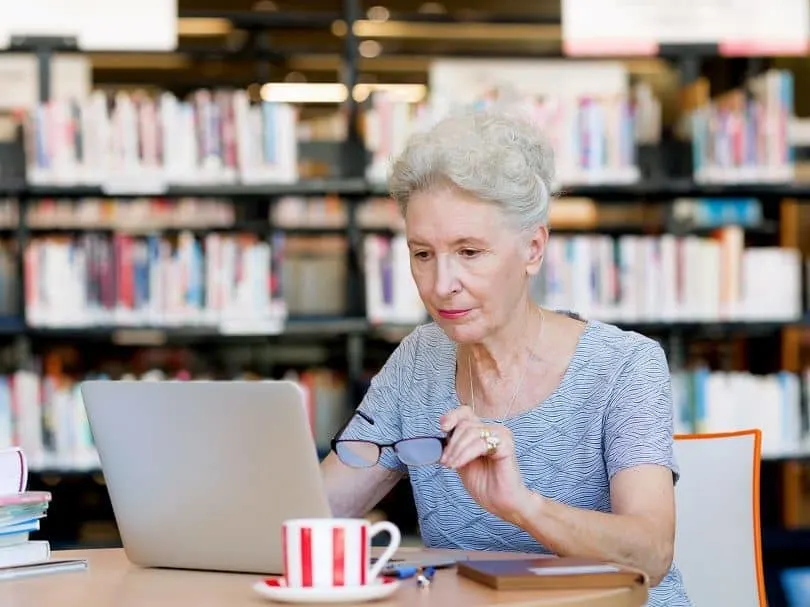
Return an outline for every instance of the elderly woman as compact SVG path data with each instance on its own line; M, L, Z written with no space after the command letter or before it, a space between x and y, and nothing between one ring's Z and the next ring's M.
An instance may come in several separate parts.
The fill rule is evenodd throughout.
M446 118L426 133L415 134L394 165L389 188L404 212L412 275L433 322L416 328L399 345L374 379L356 413L337 436L322 468L332 509L336 516L364 516L406 474L411 480L422 539L427 547L555 553L625 563L648 572L651 580L649 605L675 607L690 604L673 559L675 517L674 486L679 472L673 457L673 428L669 370L665 355L656 341L608 324L542 309L530 297L530 281L540 271L549 234L547 223L553 176L552 154L532 125L506 113L480 112Z

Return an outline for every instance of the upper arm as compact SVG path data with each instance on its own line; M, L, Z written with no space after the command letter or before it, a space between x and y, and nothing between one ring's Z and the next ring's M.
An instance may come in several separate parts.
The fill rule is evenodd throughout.
M674 533L675 508L674 501L674 486L679 473L674 456L673 421L673 410L669 367L663 350L656 342L648 341L634 351L618 376L604 418L604 456L610 482L612 510L618 514L633 514L651 518L659 530L670 536Z
M383 444L390 444L402 437L400 405L407 400L407 392L416 354L419 328L400 343L378 373L373 376L368 389L358 408L375 421L372 425L360 416L354 416L340 438L372 441ZM331 452L323 462L321 468L330 502L334 510L359 517L375 505L404 475L407 469L389 447L381 451L378 465L368 468L354 468L344 464Z

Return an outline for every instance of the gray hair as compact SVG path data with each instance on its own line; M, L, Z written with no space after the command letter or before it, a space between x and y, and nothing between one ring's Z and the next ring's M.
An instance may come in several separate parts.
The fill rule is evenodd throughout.
M404 214L412 194L438 187L455 187L485 201L498 204L520 231L533 231L542 225L546 225L554 178L554 165L552 149L535 125L518 113L492 110L480 110L451 115L441 120L428 130L412 134L403 152L393 163L389 183L390 195L398 202Z

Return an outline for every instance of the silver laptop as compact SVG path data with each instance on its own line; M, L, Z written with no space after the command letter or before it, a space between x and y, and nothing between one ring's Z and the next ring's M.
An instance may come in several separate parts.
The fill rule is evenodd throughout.
M277 574L283 573L281 525L286 518L331 516L321 477L318 458L300 387L290 381L87 381L80 387L125 552L130 561L141 566Z

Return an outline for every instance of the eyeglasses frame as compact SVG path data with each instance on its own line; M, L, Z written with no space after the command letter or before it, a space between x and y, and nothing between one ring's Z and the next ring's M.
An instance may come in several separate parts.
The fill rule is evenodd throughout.
M404 438L395 441L391 443L379 443L373 440L361 439L346 439L340 438L356 414L372 425L376 425L374 419L366 413L357 408L348 418L330 441L330 447L339 459L337 452L337 447L338 443L363 443L375 445L378 449L378 454L375 462L367 467L375 466L379 461L383 449L390 448L396 453L396 447L400 444L416 440L437 440L441 443L442 452L446 447L451 435L441 436L420 436Z

